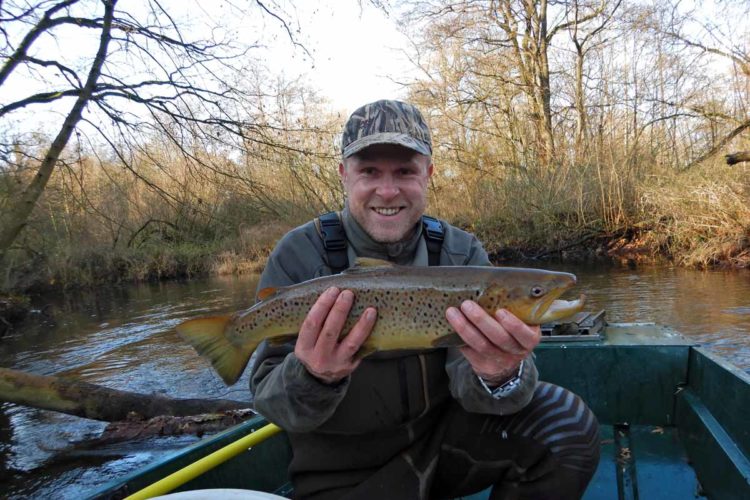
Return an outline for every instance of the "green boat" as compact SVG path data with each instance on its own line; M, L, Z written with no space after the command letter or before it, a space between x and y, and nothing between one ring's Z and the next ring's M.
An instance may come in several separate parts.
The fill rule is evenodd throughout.
M543 326L543 341L536 351L541 378L572 390L581 396L597 415L601 425L601 462L584 499L750 499L750 376L709 351L695 345L668 328L652 324L604 324L604 312L595 314L581 313L570 323ZM263 491L286 497L292 493L286 472L291 453L287 437L259 416L221 433L199 442L126 477L105 486L90 498L147 498L164 493L219 488ZM471 496L472 500L487 498L488 490Z

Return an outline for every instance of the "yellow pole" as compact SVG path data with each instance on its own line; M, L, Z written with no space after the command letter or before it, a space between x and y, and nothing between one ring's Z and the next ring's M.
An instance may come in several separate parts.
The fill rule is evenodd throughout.
M260 443L281 431L279 427L273 424L269 424L252 433L216 451L144 488L125 498L125 500L143 500L165 494L219 465L251 447Z

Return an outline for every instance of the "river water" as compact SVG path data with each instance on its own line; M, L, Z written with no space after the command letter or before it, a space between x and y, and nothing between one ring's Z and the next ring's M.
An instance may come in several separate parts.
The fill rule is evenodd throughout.
M95 291L45 298L28 320L0 341L0 366L47 375L71 375L88 382L136 392L164 394L173 397L218 397L249 401L247 374L234 386L228 389L193 350L180 341L172 328L182 320L202 315L234 311L251 305L257 280L256 276L109 288ZM653 322L668 325L720 354L750 373L750 271L697 271L668 267L647 267L635 269L598 265L541 264L536 267L565 270L578 274L577 293L586 293L589 311L605 309L609 322ZM80 444L99 435L105 424L5 403L0 406L0 498L81 498L101 485L195 441L196 437L160 438L105 446L85 447Z

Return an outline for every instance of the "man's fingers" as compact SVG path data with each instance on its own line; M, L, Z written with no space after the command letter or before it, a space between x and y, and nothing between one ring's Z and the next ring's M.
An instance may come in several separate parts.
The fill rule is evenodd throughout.
M323 292L308 313L301 326L296 345L298 349L307 350L311 350L315 347L317 340L329 313L340 293L336 287L332 287Z
M504 309L500 309L494 314L497 320L514 340L519 345L526 351L532 351L539 344L541 337L541 331L539 326L532 327L524 323L513 314Z
M446 312L446 318L466 344L476 351L483 353L490 354L497 348L476 328L472 322L467 319L463 312L455 308L451 307Z
M348 359L353 359L360 349L362 345L371 333L377 319L377 312L375 308L369 307L364 312L351 330L341 341L339 347L339 351Z
M487 313L486 311L473 301L466 301L461 304L461 310L465 315L476 327L493 346L507 353L518 355L523 354L525 350L524 346L516 341L516 340L503 326L498 320ZM524 327L528 328L524 323Z
M335 347L345 324L354 301L354 294L349 290L343 290L337 297L326 318L317 340L316 347L324 352L331 352Z
M322 326L318 330L317 340L312 349L305 350L299 349L299 338L294 352L301 362L312 375L327 383L331 383L342 379L352 373L362 360L356 356L362 345L371 332L376 320L377 314L375 309L371 307L365 311L351 330L339 343L339 339L354 301L354 295L351 291L345 290L339 294L329 309ZM309 324L315 326L312 318Z

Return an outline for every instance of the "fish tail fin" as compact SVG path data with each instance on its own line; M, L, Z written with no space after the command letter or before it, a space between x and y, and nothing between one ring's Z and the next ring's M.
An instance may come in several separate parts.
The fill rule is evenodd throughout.
M202 318L187 321L177 326L176 329L181 338L188 342L201 355L209 359L214 369L228 386L237 382L245 368L254 349L245 345L239 347L232 343L225 335L226 326L232 320L232 316L215 316L217 317Z

